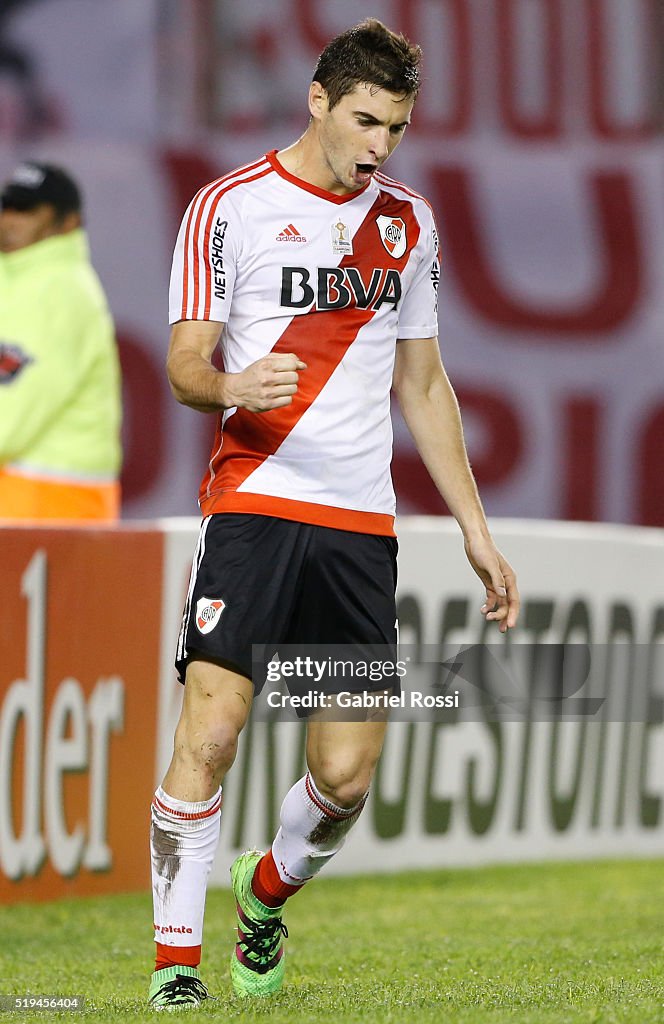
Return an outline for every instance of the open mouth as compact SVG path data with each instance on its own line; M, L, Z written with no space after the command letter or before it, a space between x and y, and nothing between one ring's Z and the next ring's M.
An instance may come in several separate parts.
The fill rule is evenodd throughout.
M377 164L367 163L356 163L355 165L354 180L361 186L367 185L378 168Z

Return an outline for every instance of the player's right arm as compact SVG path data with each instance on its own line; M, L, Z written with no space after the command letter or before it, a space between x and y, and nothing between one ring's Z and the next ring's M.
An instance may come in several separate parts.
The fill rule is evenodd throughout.
M258 413L290 405L298 386L298 373L307 367L294 353L270 353L236 373L228 373L217 369L212 363L212 356L217 345L224 325L218 321L204 320L182 320L173 325L167 359L167 373L172 392L179 402L202 412L217 412L231 408L242 408Z
M213 366L212 357L231 312L241 240L243 233L241 218L232 203L233 189L225 189L222 180L199 190L184 215L175 245L169 291L169 318L172 328L167 363L167 372L172 391L179 402L202 412L217 412L233 408L243 408L256 414L290 405L297 390L299 372L307 367L294 353L269 353L237 373L224 372Z

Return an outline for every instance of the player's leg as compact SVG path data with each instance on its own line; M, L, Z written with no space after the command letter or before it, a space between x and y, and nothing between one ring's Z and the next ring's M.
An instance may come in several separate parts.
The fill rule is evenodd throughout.
M307 741L307 774L294 785L283 800L280 816L280 827L270 850L260 862L253 881L254 891L266 905L279 906L322 869L341 848L349 831L357 820L365 804L374 770L382 748L386 727L386 721L349 722L318 720L308 722Z
M164 789L176 799L191 801L208 800L219 788L224 776L235 760L239 735L246 722L253 698L253 684L249 679L215 663L194 658L188 665L186 672L186 683L181 713L175 733L173 755L162 784Z
M232 872L239 917L239 940L231 962L231 974L235 991L242 996L266 996L278 991L284 980L283 937L288 934L282 919L283 904L316 875L342 847L347 835L361 813L384 739L386 721L341 722L337 721L309 721L307 729L307 762L309 770L288 792L281 806L279 829L270 849L265 855L255 851L245 853L234 863Z
M280 827L269 854L261 864L255 887L264 893L264 899L287 898L320 871L341 848L349 831L358 819L366 801L370 785L382 747L387 723L382 721L344 722L342 721L309 721L307 739L307 774L290 789L281 808Z
M252 644L279 640L283 636L296 586L301 544L301 525L244 513L209 516L202 524L192 569L177 649L176 666L181 680L186 682L182 712L176 732L173 759L153 804L152 850L158 971L153 976L152 993L173 980L173 994L163 996L168 1005L199 1002L203 985L189 999L183 990L198 980L205 888L220 830L221 781L235 756L238 735L246 720L252 700ZM177 981L177 973L194 981Z
M367 715L365 721L345 721L338 709L314 715L308 725L307 748L308 773L290 789L281 807L280 828L270 850L264 855L254 852L245 854L233 865L236 898L250 922L270 924L267 932L257 931L257 940L244 948L239 942L232 963L233 984L239 995L268 995L280 988L284 973L281 914L285 900L299 890L340 849L347 834L361 812L384 738L385 716ZM313 526L297 607L288 637L289 643L343 644L361 650L369 645L396 660L396 615L394 594L396 581L396 542L394 538L367 536Z
M172 760L161 786L156 790L151 809L151 850L156 962L149 995L151 1006L195 1005L207 996L199 976L206 888L220 833L221 801L221 784L235 757L239 733L247 720L254 690L249 679L209 662L193 659L188 665L182 710L176 731Z

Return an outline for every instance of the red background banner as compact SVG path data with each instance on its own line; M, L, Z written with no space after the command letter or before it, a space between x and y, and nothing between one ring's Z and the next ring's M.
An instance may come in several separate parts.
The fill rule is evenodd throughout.
M2 577L0 604L0 902L146 888L149 884L148 821L155 770L163 540L159 534L141 531L49 530L0 530Z

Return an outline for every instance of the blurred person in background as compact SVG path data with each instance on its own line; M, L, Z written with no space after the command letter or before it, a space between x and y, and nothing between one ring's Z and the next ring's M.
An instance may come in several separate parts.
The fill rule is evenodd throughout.
M43 89L40 79L40 69L36 57L24 41L11 39L10 25L13 15L25 8L33 5L37 0L0 0L0 83L4 80L10 83L16 94L20 108L17 117L17 127L21 136L25 138L37 135L41 131L53 126L54 120L48 99Z
M121 448L120 437L121 409L120 370L112 320L102 287L90 262L87 238L82 225L82 200L78 185L63 169L46 163L27 162L20 165L0 192L0 519L14 521L60 519L113 521L119 517Z

